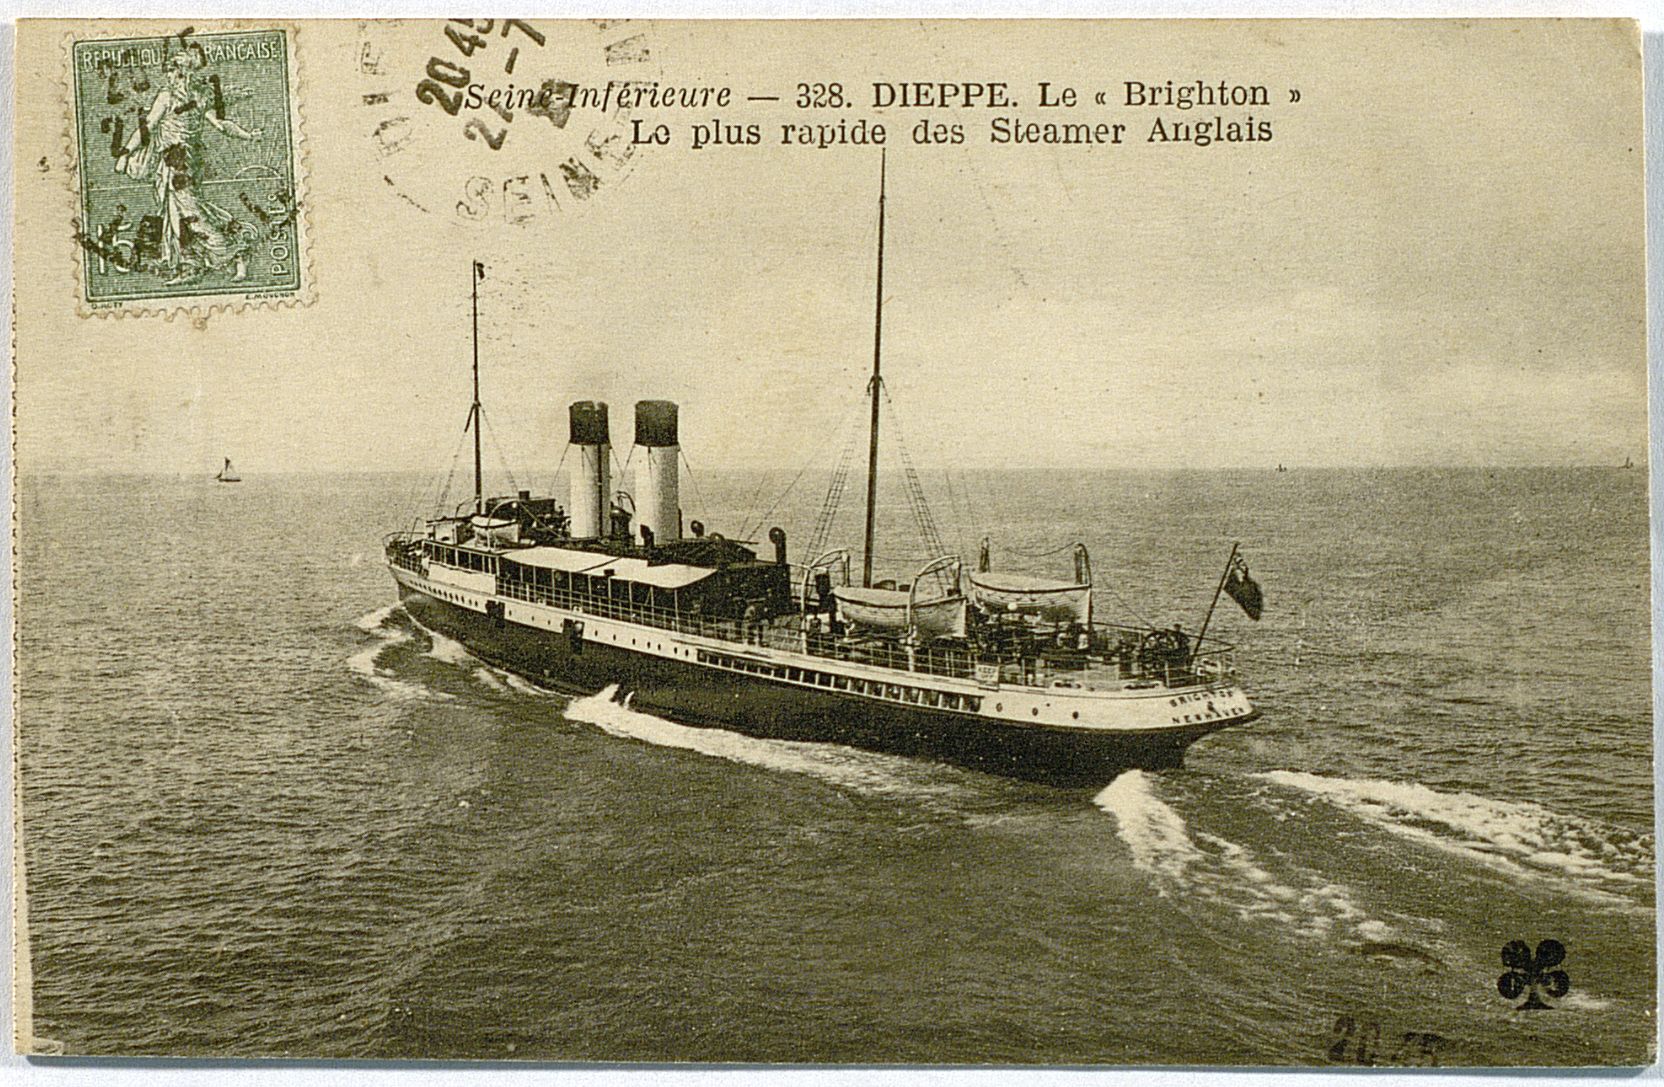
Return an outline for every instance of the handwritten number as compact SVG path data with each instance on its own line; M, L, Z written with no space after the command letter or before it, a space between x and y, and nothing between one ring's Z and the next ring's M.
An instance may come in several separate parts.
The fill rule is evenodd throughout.
M1337 1017L1333 1030L1334 1038L1328 1050L1328 1057L1331 1062L1339 1063L1345 1061L1347 1044L1356 1029L1356 1023L1351 1015L1342 1015Z
M474 20L470 19L452 19L451 22L472 28L482 35L490 34L495 24L495 20L491 19Z
M437 105L450 115L455 116L459 111L462 99L461 93L451 94L433 80L423 80L417 85L416 94L419 100L425 103Z
M494 136L480 119L472 118L465 127L465 133L469 139L483 139L492 150L500 150L506 138L507 132L506 128Z
M1373 1066L1385 1060L1388 1064L1408 1066L1434 1066L1438 1064L1437 1051L1446 1044L1446 1039L1436 1033L1412 1031L1404 1032L1389 1056L1382 1051L1382 1024L1376 1020L1358 1020L1350 1015L1339 1015L1335 1020L1327 1053L1329 1062Z
M1379 1053L1381 1034L1381 1024L1377 1021L1370 1021L1359 1034L1356 1055L1356 1063L1362 1066L1374 1066Z
M1437 1065L1437 1049L1445 1040L1435 1033L1421 1032L1405 1032L1404 1037L1405 1044L1417 1047L1413 1057L1421 1059L1404 1062L1433 1066Z

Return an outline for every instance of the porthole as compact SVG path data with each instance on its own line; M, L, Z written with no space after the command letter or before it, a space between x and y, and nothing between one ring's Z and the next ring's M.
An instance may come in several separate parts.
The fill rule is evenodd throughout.
M1080 715L1078 711L1074 711L1072 714L1072 718L1078 720Z
M1039 707L1031 707L1031 716L1038 716L1039 712Z
M1003 712L1003 704L998 702L997 701L995 708L996 712Z

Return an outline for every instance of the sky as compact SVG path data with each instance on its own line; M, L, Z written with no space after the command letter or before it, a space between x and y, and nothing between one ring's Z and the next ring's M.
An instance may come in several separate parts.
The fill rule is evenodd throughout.
M1036 81L1115 91L1123 79L1223 79L1273 88L1269 109L1162 111L1166 120L1255 113L1273 124L1274 140L1258 146L1154 146L1142 141L1155 112L1105 108L1067 118L1125 122L1129 143L1118 147L1009 147L984 142L990 111L963 114L964 146L917 147L906 137L919 112L842 110L888 124L883 359L888 388L916 459L926 465L1124 468L1474 464L1613 464L1646 456L1639 40L1616 24L1520 22L1508 24L1187 24L646 26L652 78L781 95L789 101L727 111L762 126L764 145L724 150L646 147L591 200L510 225L497 210L472 223L453 210L468 178L549 169L557 149L514 134L500 160L437 111L397 98L394 109L427 127L406 151L383 154L358 61L366 38L351 24L314 24L300 33L312 300L304 306L175 317L84 315L75 307L72 180L52 96L21 102L18 193L17 436L20 471L213 471L228 454L244 472L445 469L455 449L470 395L470 264L488 265L479 300L482 392L492 429L516 471L547 469L560 457L568 401L609 400L620 445L636 399L678 400L684 447L696 467L795 467L859 400L871 361L879 154L872 147L798 148L774 144L797 80L836 76L859 98L875 79L1006 79L1030 121ZM438 32L423 22L368 35L394 66L425 61ZM23 34L23 86L61 81L55 34ZM563 67L582 70L588 43L562 27Z

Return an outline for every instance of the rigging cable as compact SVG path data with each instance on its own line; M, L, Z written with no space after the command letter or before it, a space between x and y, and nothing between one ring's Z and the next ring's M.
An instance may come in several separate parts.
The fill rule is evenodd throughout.
M1049 557L1072 550L1075 546L1074 542L1047 549L1028 550L1008 545L1001 544L1001 550L1021 558L1037 559Z
M765 512L753 519L756 527L752 528L753 518L748 517L745 522L747 529L744 538L753 538L794 489L808 471L819 459L830 443L836 440L848 425L856 407L863 402L864 398L859 401L852 401L834 427L827 431L821 443L813 448L790 483L774 500ZM751 498L750 505L753 510L767 483L766 474Z
M823 553L846 487L858 442L858 434L853 431L840 453L812 530L807 553L814 557Z
M551 496L558 496L558 479L565 460L572 446L568 443L563 445L561 455L553 472L549 489Z
M970 511L960 500L954 489L951 469L944 468L943 472L945 489L947 493L950 513L953 519L957 544L961 555L970 553L967 525L973 521L968 515Z
M441 516L449 515L448 503L453 482L462 453L467 443L468 427L473 419L470 411L469 424L464 426L462 431L448 471L434 499L436 513Z
M699 504L701 514L709 514L709 508L703 496L692 467L684 451L678 445L678 453L687 472L689 481L692 486L696 500Z
M511 469L505 452L494 428L486 421L485 431L491 442L493 449L497 456L503 472L508 479L511 491L517 494L519 489ZM479 417L484 420L483 410Z
M881 385L885 403L894 429L896 445L900 453L911 511L921 535L922 540L932 557L939 557L945 554L946 550L923 490L922 484L915 469L905 440L898 413L886 387Z

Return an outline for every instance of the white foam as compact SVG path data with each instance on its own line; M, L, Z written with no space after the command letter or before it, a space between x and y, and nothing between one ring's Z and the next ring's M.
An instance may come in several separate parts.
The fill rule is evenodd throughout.
M1601 1011L1609 1009L1612 1005L1612 999L1597 996L1574 989L1555 1002L1555 1007L1586 1011Z
M1335 778L1295 771L1272 771L1255 776L1281 785L1311 793L1391 833L1464 855L1515 874L1542 876L1571 876L1588 884L1632 886L1651 883L1652 836L1631 833L1587 819L1559 814L1530 801L1504 801L1462 792L1444 793L1419 784L1380 780Z
M633 709L614 700L618 690L614 684L596 694L573 700L563 713L567 718L591 724L613 735L777 771L809 775L831 783L869 793L926 796L946 791L943 785L927 781L931 768L899 757L876 754L836 744L755 738L723 729L689 727Z
M371 611L354 621L354 625L359 629L368 632L375 632L382 628L386 622L399 608L398 603Z
M1154 874L1175 878L1182 877L1188 868L1203 859L1202 852L1190 838L1186 824L1176 811L1156 798L1151 783L1142 771L1134 770L1121 774L1095 796L1094 802L1103 810L1116 818L1119 834L1131 853L1135 866Z
M499 676L507 673L498 673L493 669L481 666L473 671L472 676L475 680L494 692L507 695L510 690Z
M362 678L395 699L402 701L454 701L454 696L395 678L380 669Z
M461 665L476 663L476 659L462 643L424 627L421 628L430 640L431 645L427 655L448 664Z
M355 621L355 626L379 640L347 658L345 662L348 669L396 699L411 701L450 701L452 696L398 679L379 666L378 662L381 655L395 646L411 640L411 635L408 631L385 625L398 609L398 605L392 605L367 614Z
M346 665L352 671L364 677L371 677L382 673L376 663L381 654L396 645L409 640L409 635L395 630L387 630L379 627L369 629L379 640L347 658Z
M507 686L518 692L528 695L542 697L556 693L540 687L511 672L506 672L502 675Z
M1319 879L1314 873L1294 873L1282 880L1265 869L1251 851L1244 846L1212 834L1191 832L1182 816L1158 795L1155 781L1141 770L1124 772L1094 798L1097 806L1115 818L1119 835L1128 848L1135 866L1156 877L1158 894L1188 897L1223 905L1244 920L1272 921L1314 938L1328 935L1340 924L1353 925L1358 932L1391 933L1389 925L1367 918L1345 887Z

